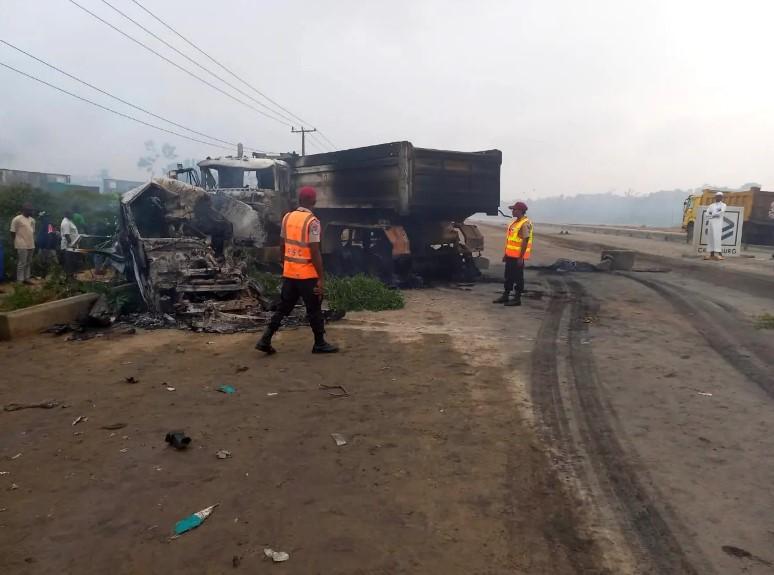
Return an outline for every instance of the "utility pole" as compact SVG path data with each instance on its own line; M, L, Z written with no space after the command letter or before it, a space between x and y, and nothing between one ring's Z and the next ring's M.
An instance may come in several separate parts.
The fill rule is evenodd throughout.
M302 156L305 156L305 134L308 133L317 132L316 128L314 129L304 129L302 125L301 129L297 130L291 126L291 133L300 133L302 141Z

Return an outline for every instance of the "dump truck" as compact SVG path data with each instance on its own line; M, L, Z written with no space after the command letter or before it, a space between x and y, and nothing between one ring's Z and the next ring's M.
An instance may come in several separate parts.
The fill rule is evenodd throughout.
M744 221L742 229L742 242L746 244L767 245L774 245L774 192L764 191L759 187L752 187L748 190L736 192L723 192L724 196L723 201L729 206L739 206L744 208ZM686 231L686 238L688 243L692 242L693 238L695 223L700 207L713 203L717 189L706 188L699 194L690 195L684 202L683 211L682 229Z
M462 152L420 148L405 141L305 156L290 154L208 158L198 163L200 175L183 168L170 173L170 177L196 183L215 195L225 195L243 202L259 214L261 234L236 234L235 240L245 240L255 248L259 261L279 262L279 235L282 215L296 206L296 191L302 186L313 186L319 194L315 211L322 224L322 250L327 270L337 275L372 274L389 283L410 284L425 278L472 280L489 264L482 254L484 246L483 236L476 226L465 223L465 219L476 213L496 214L499 206L501 151Z

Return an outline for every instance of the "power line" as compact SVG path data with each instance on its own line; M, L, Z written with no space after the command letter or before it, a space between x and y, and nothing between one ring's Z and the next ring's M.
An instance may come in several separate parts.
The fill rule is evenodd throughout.
M88 99L80 96L32 75L26 73L0 61L0 65L28 78L50 87L77 99L117 115L155 129L189 140L210 146L225 149L232 149L221 145L191 137L142 120L100 104Z
M279 122L285 125L290 126L248 103L243 101L180 65L176 63L117 27L102 18L78 3L74 0L67 0L71 3L87 13L99 21L118 32L125 37L149 51L182 71L235 101L249 108L266 117Z
M312 125L312 123L304 120L256 88L206 52L180 33L170 25L163 20L148 9L137 0L130 0L136 5L161 24L180 38L189 45L243 84L248 87L286 113L294 118L302 124ZM336 145L320 131L318 129L318 134L330 145L335 149Z
M211 75L220 81L254 102L271 113L281 117L282 120L274 116L269 116L277 121L287 126L287 122L292 122L293 120L277 112L247 93L218 75L195 60L138 22L106 0L100 0L106 5L119 14L137 26L163 44L193 64Z
M193 129L175 122L129 102L123 99L97 87L45 61L0 38L0 43L4 44L17 51L50 68L100 93L137 110L175 126L209 139L215 141L230 145L232 148L236 148L237 143L224 140ZM261 152L260 149L246 147L244 148L252 151Z

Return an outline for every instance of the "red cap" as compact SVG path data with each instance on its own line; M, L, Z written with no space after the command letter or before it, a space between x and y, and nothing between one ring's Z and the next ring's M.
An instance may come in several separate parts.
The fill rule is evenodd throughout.
M311 202L316 201L316 189L310 186L305 186L300 189L298 193L299 202Z
M513 210L515 209L524 212L526 212L528 208L526 204L522 202L516 202L516 203L510 206L509 205L509 209Z

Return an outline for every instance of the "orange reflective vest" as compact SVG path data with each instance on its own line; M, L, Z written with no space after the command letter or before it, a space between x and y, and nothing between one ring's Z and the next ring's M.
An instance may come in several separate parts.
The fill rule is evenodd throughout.
M300 211L296 210L285 215L282 222L282 235L284 239L284 250L283 277L294 279L313 279L318 278L318 274L312 262L312 255L309 240L309 227L316 218L311 212Z
M529 219L525 217L514 221L509 225L506 237L505 254L506 257L517 258L522 257L522 242L524 241L520 235L521 227L526 223L531 223ZM524 260L530 259L533 241L533 233L534 229L531 225L530 233L526 250L523 256Z

